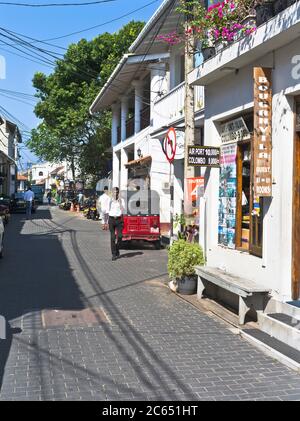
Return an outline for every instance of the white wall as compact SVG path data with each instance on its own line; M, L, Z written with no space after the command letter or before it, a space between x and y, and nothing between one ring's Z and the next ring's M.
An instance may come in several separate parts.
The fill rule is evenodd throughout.
M205 130L205 144L217 146L221 144L218 129L218 121L233 118L238 113L249 110L253 107L253 67L257 66L274 67L273 78L273 199L270 199L264 220L264 235L263 260L248 254L222 248L218 244L218 211L219 171L214 169L207 176L208 183L205 195L207 202L207 245L208 265L220 267L238 275L250 278L273 289L273 295L286 301L291 298L292 225L292 193L294 125L293 120L293 99L290 94L300 88L299 84L300 80L295 80L292 76L292 57L300 53L299 42L295 42L275 52L266 55L251 65L242 69L236 74L231 74L217 81L206 89Z

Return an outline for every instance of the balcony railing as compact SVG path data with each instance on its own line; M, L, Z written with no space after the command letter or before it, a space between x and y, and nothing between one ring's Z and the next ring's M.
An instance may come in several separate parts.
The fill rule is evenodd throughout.
M172 90L167 94L156 102L154 106L153 113L153 127L157 129L164 126L167 126L180 119L184 117L185 93L185 83L182 83ZM203 109L204 109L204 87L196 86L194 90L195 98L195 113Z

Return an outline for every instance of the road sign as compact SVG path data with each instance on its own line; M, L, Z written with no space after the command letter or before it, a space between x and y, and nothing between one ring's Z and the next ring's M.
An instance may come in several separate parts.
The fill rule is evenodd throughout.
M169 162L172 163L174 160L176 155L177 145L177 141L176 132L174 128L170 128L168 132L164 141L164 152Z
M220 148L216 147L196 146L190 146L188 152L188 165L196 167L215 167L220 168Z

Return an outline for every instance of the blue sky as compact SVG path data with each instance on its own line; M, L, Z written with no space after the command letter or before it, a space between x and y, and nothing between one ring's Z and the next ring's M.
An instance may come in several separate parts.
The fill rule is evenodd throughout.
M31 8L16 6L0 6L0 27L41 40L46 40L100 24L130 12L151 2L151 0L130 1L126 0L117 0L113 2L88 6L75 7ZM0 44L0 53L6 60L6 79L0 81L0 89L4 89L34 94L31 81L35 71L42 71L48 74L52 70L40 64L34 63L7 52L1 48L12 49ZM78 41L82 38L91 39L99 34L107 31L112 32L116 31L132 19L147 21L163 1L159 0L153 4L127 17L102 27L66 38L51 42L66 48L70 43ZM0 105L31 129L39 123L33 112L33 107L7 98L0 94ZM80 0L14 0L14 2L35 4L40 3L55 3L80 2ZM34 161L37 159L27 150L22 147L22 162ZM0 41L6 40L0 36ZM24 53L14 51L19 55Z

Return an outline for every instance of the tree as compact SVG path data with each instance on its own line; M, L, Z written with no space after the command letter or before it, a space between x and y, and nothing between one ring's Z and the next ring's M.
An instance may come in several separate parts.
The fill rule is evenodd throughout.
M108 157L106 152L110 144L111 113L107 111L101 112L97 115L90 115L89 108L95 98L109 77L123 55L143 28L144 22L131 22L116 33L104 33L90 41L83 39L76 44L70 45L63 59L56 62L54 72L48 76L39 72L34 75L33 84L36 90L36 95L40 100L35 109L35 115L43 121L32 133L28 146L32 152L41 158L53 162L67 160L75 173L75 166L85 175L98 176L106 166Z

